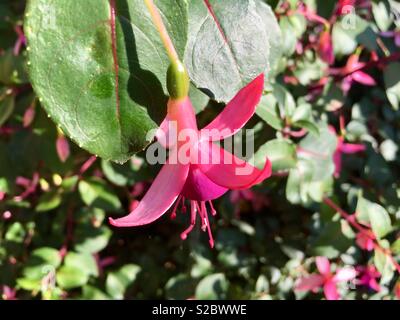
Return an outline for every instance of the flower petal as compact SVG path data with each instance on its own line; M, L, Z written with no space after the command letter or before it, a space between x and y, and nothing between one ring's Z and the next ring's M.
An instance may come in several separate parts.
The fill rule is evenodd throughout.
M169 148L171 144L170 139L170 135L169 128L170 120L168 116L169 115L167 115L161 124L157 131L155 136L156 136L158 142L165 148Z
M324 286L324 293L327 300L338 300L340 297L336 285L336 283L332 281L327 281Z
M174 164L166 163L161 170L152 184L152 185L138 205L137 208L128 215L122 218L114 220L110 218L110 223L115 226L120 227L125 227L145 225L154 221L160 217L170 208L177 198L184 185L188 175L189 165Z
M216 145L213 142L203 141L199 143L199 155L200 153L199 166L200 170L211 180L215 183L223 187L230 189L247 189L257 184L270 177L272 170L271 162L267 159L264 168L260 170Z
M316 257L316 263L318 270L322 275L326 275L330 274L330 263L328 259L325 257L320 256Z
M343 268L338 270L333 278L333 281L336 282L344 282L352 280L356 277L357 273L355 269L350 267L346 267L348 268Z
M357 71L352 74L352 77L355 81L368 86L372 86L376 85L376 81L369 75L361 71Z
M264 74L261 74L245 87L239 91L237 95L230 101L219 115L209 124L200 131L204 136L208 136L207 132L211 133L210 134L209 140L214 141L218 141L233 135L241 129L250 119L254 114L263 92L264 84ZM213 132L220 132L214 136ZM207 130L213 130L211 132Z
M342 143L340 147L340 151L347 154L352 154L360 152L367 150L366 149L365 145L361 144L354 144L346 143Z
M299 291L309 291L314 290L322 286L324 282L324 277L320 275L315 274L304 278L300 279L299 283L296 286L296 290Z

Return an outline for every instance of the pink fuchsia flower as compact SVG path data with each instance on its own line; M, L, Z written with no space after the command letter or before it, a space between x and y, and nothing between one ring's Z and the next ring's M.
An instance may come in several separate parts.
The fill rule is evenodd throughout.
M29 127L32 123L35 117L36 111L35 112L36 107L35 103L32 103L26 110L23 117L23 127L25 128Z
M35 192L39 182L39 177L40 179L39 173L35 172L33 175L32 179L30 179L23 177L17 177L15 183L19 186L23 188L25 190L19 195L14 197L14 200L18 202L22 201Z
M8 287L10 286L3 285L2 288L2 299L5 300L16 300L16 290L12 288Z
M333 156L334 165L335 165L334 177L338 178L340 175L342 168L342 158L343 154L353 154L365 151L365 146L361 144L357 144L345 143L344 141L344 137L342 136L337 136L337 146ZM329 129L336 135L337 135L336 130L331 126L329 126Z
M398 282L395 286L395 290L394 288L395 294L398 300L400 300L400 282Z
M375 86L376 82L371 76L361 70L365 67L365 63L359 61L359 55L353 53L349 58L344 68L336 69L332 68L330 71L332 75L338 75L343 77L342 86L342 90L346 93L349 91L354 82L356 82L368 86Z
M337 3L336 15L340 16L342 15L349 14L349 8L352 7L354 8L356 3L356 0L339 0Z
M400 47L400 29L396 29L398 30L382 32L379 34L384 37L394 38L395 45L398 47Z
M260 75L238 93L214 120L202 130L198 130L194 109L188 96L188 78L185 67L178 61L175 65L171 65L172 71L172 88L168 85L171 97L168 103L167 117L161 125L157 136L161 143L170 148L170 157L164 165L149 189L136 208L128 215L119 219L110 219L111 224L118 227L128 227L145 225L151 223L159 218L169 210L173 205L172 216L174 216L180 203L184 204L185 199L190 200L190 226L181 235L181 239L185 239L195 226L197 214L200 216L202 230L208 232L210 247L214 246L208 215L209 210L212 215L216 214L211 201L223 195L230 189L236 190L247 189L254 185L260 183L271 175L271 162L267 159L264 167L261 171L213 143L229 137L241 129L254 114L262 95L264 84L264 74ZM179 139L180 134L185 132L190 133L190 139ZM172 136L171 124L176 127L177 140ZM179 84L178 91L174 85L180 76L183 82ZM216 131L216 135L209 134ZM240 175L240 171L247 173Z
M356 238L356 242L359 247L367 251L373 251L375 247L375 237L371 230L367 230L369 231L361 232L357 233Z
M327 300L337 300L341 297L337 289L337 284L341 282L345 282L353 280L356 276L356 272L354 268L344 268L338 269L336 273L334 274L331 273L331 266L329 260L325 257L316 257L316 264L319 274L313 274L300 280L296 287L296 291L311 291L316 292L319 288L323 287L324 294Z
M356 269L358 276L357 284L365 286L378 292L382 289L376 279L380 278L381 276L380 272L377 270L375 266L371 265L365 267L363 266L358 266Z
M58 156L61 162L64 162L69 158L70 154L70 148L69 143L67 139L64 135L63 133L59 132L58 135L56 142L56 148Z
M328 25L322 33L321 34L318 43L318 53L321 59L328 64L331 65L334 63L335 59L331 34L330 28Z

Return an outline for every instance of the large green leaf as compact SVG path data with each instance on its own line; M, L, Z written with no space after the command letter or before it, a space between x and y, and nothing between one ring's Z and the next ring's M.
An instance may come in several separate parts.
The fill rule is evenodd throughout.
M88 0L82 1L60 0L55 1L41 0L30 0L26 11L25 30L29 46L29 71L34 88L47 112L69 137L85 149L104 158L124 163L134 152L142 150L153 138L145 136L149 130L155 128L161 121L166 108L166 72L169 62L159 36L146 9L143 0L117 0L116 44L119 73L117 74L113 56L109 0ZM179 54L183 55L187 33L187 6L185 0L156 1Z
M272 11L269 6L258 0L213 0L207 1L189 0L189 35L185 55L185 62L191 78L197 87L204 89L218 101L229 101L235 94L239 90L261 73L272 68L279 58L280 54L281 36L279 26Z

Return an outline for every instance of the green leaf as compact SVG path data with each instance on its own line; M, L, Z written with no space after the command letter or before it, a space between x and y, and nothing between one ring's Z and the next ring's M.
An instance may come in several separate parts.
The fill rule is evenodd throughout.
M275 97L271 92L270 94L264 95L261 100L259 105L257 106L256 113L257 115L273 128L276 130L281 130L285 127L282 119L281 119L278 105Z
M229 285L228 281L225 276L225 275L221 273L216 274L208 275L200 281L196 289L195 295L196 299L203 300L218 300L225 299Z
M395 110L399 110L400 106L400 63L396 62L397 63L392 63L387 66L384 70L384 78L386 89L386 93L389 100L392 106Z
M388 1L386 0L382 0L377 3L372 2L372 12L374 16L376 24L378 25L379 29L383 31L387 31L393 22L392 14L390 5Z
M112 191L102 180L98 179L92 179L86 181L84 180L80 181L78 186L81 197L83 201L86 205L95 207L103 209L107 211L118 212L121 208L121 204L119 199Z
M379 272L381 273L381 283L388 283L392 278L393 277L395 268L394 268L393 264L386 254L380 250L376 249L374 252L374 264Z
M270 69L277 60L280 53L280 30L272 10L265 4L259 0L210 0L210 10L204 1L189 0L189 35L185 55L185 62L190 76L195 85L199 88L205 89L215 100L227 102L232 99L237 92L261 73Z
M35 90L47 112L69 137L83 148L108 160L124 162L151 142L152 136L146 136L149 130L156 128L161 121L166 111L166 72L169 65L168 57L143 1L139 0L117 1L116 41L119 70L118 78L116 74L112 46L112 36L110 22L110 6L107 0L87 0L73 3L69 0L50 1L44 0L30 0L26 11L25 28L29 46L29 55L30 75ZM179 54L183 56L187 35L187 6L184 0L156 1Z
M111 298L108 296L103 292L99 289L95 287L88 285L87 285L83 287L82 292L82 298L86 300L107 300Z
M64 261L65 266L71 267L75 267L82 270L84 272L89 276L93 276L97 277L98 275L98 267L96 261L93 256L94 255L89 254L77 253L73 252L69 252L65 257L65 263Z
M84 285L88 282L89 278L88 274L83 270L77 267L69 266L63 266L57 271L56 280L58 285L62 288L68 290L80 287Z
M106 291L112 298L117 299L123 299L127 287L135 281L137 276L141 270L139 266L131 264L133 265L126 265L122 267L119 271L111 273L107 276L106 283Z
M168 299L185 300L192 296L196 286L196 280L188 275L184 274L180 274L169 279L165 287L167 300Z
M53 248L47 247L43 247L33 251L23 270L23 274L27 279L40 280L50 272L55 272L56 268L58 268L61 263L61 257L59 251Z
M356 15L351 14L339 20L334 24L332 32L332 38L334 49L335 55L343 56L352 54L356 49L359 44L366 46L371 50L377 50L377 37L368 22ZM349 24L344 21L348 20Z
M7 232L5 234L5 239L8 241L12 241L17 243L21 243L24 241L26 234L26 232L23 225L19 222L16 222L12 224L7 228Z
M9 119L12 114L14 110L15 105L15 101L14 96L10 95L6 95L5 98L2 98L3 94L0 90L0 127Z
M21 55L15 56L12 49L8 49L4 54L0 55L0 83L8 85L20 84L27 83L28 79L26 71L25 58Z
M400 238L398 238L391 246L391 250L395 255L400 254Z
M266 156L272 163L273 172L280 171L290 169L295 167L297 159L296 150L296 146L288 140L279 139L275 139L268 142L259 149L255 155L255 161L256 165L261 165L265 163Z
M38 203L38 204L35 209L38 212L43 212L50 211L56 208L61 204L62 200L61 194L56 190L55 191L51 191L47 193L45 193L39 198Z
M389 215L385 208L375 203L370 203L368 208L370 223L371 221L371 226L374 233L378 238L382 238L392 231L392 229L391 220Z
M337 139L334 133L333 133L323 124L319 124L319 135L309 134L300 142L298 155L302 158L310 161L314 164L313 177L313 181L322 181L332 176L334 170L333 155L336 149L337 143Z
M356 211L356 216L358 220L363 223L370 223L373 231L375 235L378 239L382 238L392 231L392 226L390 217L388 213L385 208L364 198L360 194L358 201Z
M99 252L105 248L108 244L110 238L112 234L111 230L107 226L102 226L97 228L87 224L81 224L76 228L75 235L75 250L79 252L86 253L95 253Z

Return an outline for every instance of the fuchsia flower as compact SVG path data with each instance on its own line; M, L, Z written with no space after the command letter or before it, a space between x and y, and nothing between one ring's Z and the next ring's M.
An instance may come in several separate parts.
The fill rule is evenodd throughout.
M40 177L38 172L35 172L31 180L24 177L17 177L15 183L19 186L25 189L24 190L20 195L14 197L14 200L18 202L22 201L35 192L39 182Z
M247 189L263 181L271 175L271 163L267 160L262 171L256 168L216 145L213 141L219 141L235 134L244 126L253 115L262 95L264 84L264 75L261 74L237 94L211 123L202 130L198 130L194 109L187 95L187 90L178 97L172 94L168 104L167 116L161 126L157 136L161 143L170 148L170 155L150 188L138 205L129 215L119 219L110 219L111 224L118 227L126 227L146 225L158 219L175 204L172 210L172 218L175 214L180 202L184 206L185 199L190 200L191 212L190 225L180 236L184 240L194 227L197 213L200 217L203 231L208 231L210 247L214 246L208 215L210 209L212 216L216 214L211 201L223 195L229 190ZM171 139L171 123L176 126L178 139ZM190 139L185 140L179 139L180 134L186 131L191 134ZM182 64L179 64L180 72L186 72ZM218 134L210 136L210 130ZM239 176L240 171L247 173ZM169 142L164 141L166 136ZM182 162L182 154L185 158Z
M335 58L333 48L332 39L330 31L330 28L326 28L321 34L318 43L318 51L319 55L323 61L330 65L334 64Z
M398 29L394 31L381 32L380 35L387 37L394 38L395 45L398 47L400 47L400 29Z
M399 299L400 301L400 282L398 282L395 286L395 294L398 300Z
M356 276L356 272L354 268L344 268L338 269L336 273L334 274L331 273L331 266L329 260L325 257L316 257L316 263L319 274L313 274L300 280L296 287L296 291L312 291L314 292L323 286L324 294L327 300L338 300L340 297L339 293L337 289L337 284L340 282L345 282L353 280Z
M359 62L359 56L356 54L354 54L349 57L345 67L338 69L333 68L330 70L332 75L338 75L343 77L342 90L346 93L349 91L353 83L356 82L368 86L375 86L376 82L371 76L361 70L366 64L362 62Z
M344 137L342 136L337 136L337 145L336 150L333 156L333 160L335 165L335 168L334 177L338 178L340 175L342 168L342 155L345 154L352 154L365 151L365 146L361 144L357 144L345 143L344 141ZM336 135L337 135L336 130L331 126L328 128Z
M356 1L357 0L339 0L337 4L336 15L340 16L344 14L349 14L348 10L345 9L352 7L355 7Z
M375 237L372 231L369 230L365 232L358 232L356 236L356 242L359 247L367 251L373 251L375 247L375 240L374 242Z
M2 298L5 300L16 300L16 290L12 288L8 287L10 286L3 285L2 288Z
M23 117L23 127L25 128L29 127L32 123L35 117L36 112L35 109L35 103L32 103L26 110Z
M64 162L69 158L70 154L70 148L69 143L66 137L61 133L60 132L56 141L56 148L58 156L61 162Z
M382 289L376 279L380 278L381 276L380 272L378 271L374 265L370 265L365 267L364 266L360 266L356 268L357 271L359 276L359 280L357 282L358 285L362 285L372 289L378 292Z

